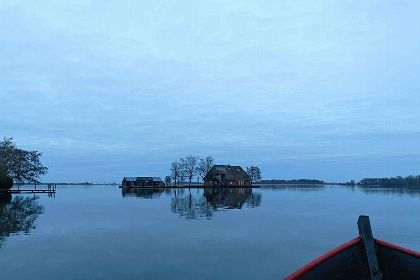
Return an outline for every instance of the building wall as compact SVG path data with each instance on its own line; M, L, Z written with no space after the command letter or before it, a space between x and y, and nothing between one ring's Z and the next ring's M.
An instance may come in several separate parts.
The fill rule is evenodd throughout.
M215 184L214 185L213 180L207 180L205 181L204 182L204 186L209 187L217 186L217 184Z
M241 187L245 186L248 187L252 186L252 185L251 181L247 181L249 180L245 181L226 181L225 184L226 184L225 187L236 187L241 186ZM204 186L209 187L214 187L213 180L205 180L204 182Z
M136 181L137 185L138 186L153 186L153 181L151 180L138 180Z
M249 186L247 187L252 186L252 181L244 181L244 186Z
M125 178L122 182L122 186L136 186L136 182L134 181L126 181Z
M127 181L124 179L122 182L122 186L136 186L140 187L145 186L165 186L165 183L162 181L145 180Z
M251 181L226 181L227 185L225 186L229 187L231 186L235 187L252 186Z

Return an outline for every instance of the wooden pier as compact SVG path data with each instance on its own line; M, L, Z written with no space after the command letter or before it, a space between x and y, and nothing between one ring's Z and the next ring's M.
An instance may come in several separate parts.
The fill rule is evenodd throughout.
M48 188L46 189L37 189L35 184L35 188L33 189L20 189L20 187L19 185L17 189L1 190L0 189L0 193L10 193L14 194L25 193L42 193L55 194L56 192L56 184L48 184Z

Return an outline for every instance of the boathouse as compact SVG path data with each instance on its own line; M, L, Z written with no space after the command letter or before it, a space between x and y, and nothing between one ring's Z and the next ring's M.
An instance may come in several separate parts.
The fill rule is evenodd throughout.
M252 185L252 181L250 177L240 166L222 165L214 165L209 171L203 179L204 181L204 186L211 187L231 187L246 186L250 187Z
M152 186L161 187L166 185L160 177L124 177L124 178L122 182L122 186L137 187L154 187Z

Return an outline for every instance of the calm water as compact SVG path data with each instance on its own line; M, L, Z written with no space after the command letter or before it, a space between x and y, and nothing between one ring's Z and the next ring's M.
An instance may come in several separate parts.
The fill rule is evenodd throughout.
M126 193L115 186L58 186L56 198L50 198L47 194L2 196L0 202L0 279L266 279L280 279L309 261L358 235L356 221L360 214L370 215L374 237L420 252L420 192L397 191L392 189L375 189L368 192L362 189L333 186L315 188L249 189L210 190L196 189L141 191Z

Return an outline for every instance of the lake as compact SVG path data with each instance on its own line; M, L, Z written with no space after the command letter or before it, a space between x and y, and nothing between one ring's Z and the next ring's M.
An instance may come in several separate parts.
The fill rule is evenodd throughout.
M357 187L331 186L245 189L190 189L132 190L126 192L116 186L59 186L55 198L44 194L29 194L2 196L0 202L0 279L236 279L281 279L309 261L347 241L358 236L357 217L362 214L370 216L374 237L420 252L420 191L386 188L365 189Z

